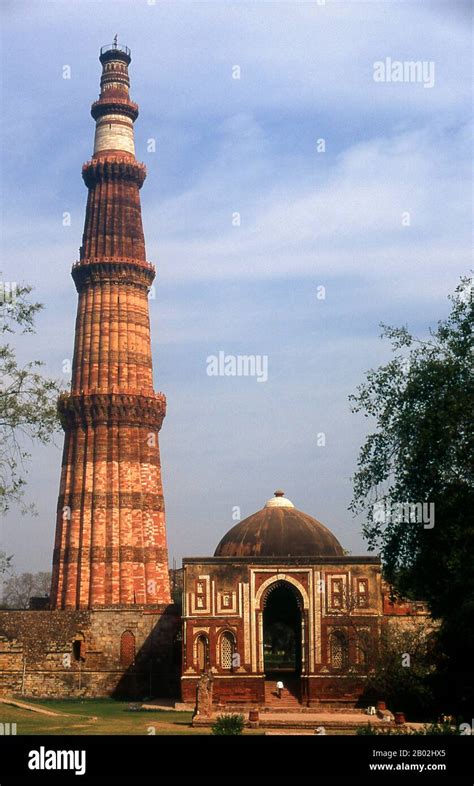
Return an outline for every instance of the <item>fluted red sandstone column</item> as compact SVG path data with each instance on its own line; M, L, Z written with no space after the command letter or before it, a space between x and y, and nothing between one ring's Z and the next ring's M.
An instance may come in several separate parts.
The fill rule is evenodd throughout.
M153 391L148 295L156 271L146 260L139 191L146 176L145 166L135 159L133 126L139 107L129 99L129 49L115 45L102 48L100 59L103 68L100 97L90 110L96 122L94 153L81 172L88 191L84 231L79 261L73 266L72 274L79 297L76 323L71 392L59 398L59 412L65 432L65 438L53 560L52 601L53 608L84 608L162 604L170 602L166 532L158 435L167 406L164 395Z

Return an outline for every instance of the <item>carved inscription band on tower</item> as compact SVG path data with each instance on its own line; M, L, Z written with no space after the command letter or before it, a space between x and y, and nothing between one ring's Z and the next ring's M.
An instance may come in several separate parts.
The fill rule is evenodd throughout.
M131 58L129 48L114 45L101 49L102 73L100 99L92 104L91 114L96 121L93 159L83 165L82 174L88 193L84 231L79 261L74 264L72 272L78 296L71 392L61 397L58 405L65 436L53 560L52 599L53 608L127 607L137 605L158 605L170 602L166 532L158 435L167 406L164 395L153 390L148 294L156 269L146 259L139 191L146 177L145 166L135 160L133 124L138 115L138 106L130 100L128 68Z

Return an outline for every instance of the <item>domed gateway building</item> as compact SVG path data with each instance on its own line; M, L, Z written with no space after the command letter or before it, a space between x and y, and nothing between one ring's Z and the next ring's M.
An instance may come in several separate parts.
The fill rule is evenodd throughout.
M375 660L383 613L380 558L348 555L332 532L316 519L297 509L282 491L277 491L261 510L232 527L220 541L213 557L183 559L183 652L182 697L185 702L194 702L199 678L205 672L212 675L214 705L250 704L263 706L280 702L276 688L277 682L284 682L283 703L310 706L324 704L353 706L363 693L371 663Z

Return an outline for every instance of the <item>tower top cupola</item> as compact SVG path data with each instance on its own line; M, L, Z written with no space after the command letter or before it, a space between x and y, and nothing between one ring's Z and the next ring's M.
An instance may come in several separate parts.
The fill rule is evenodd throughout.
M115 36L113 43L105 45L101 47L99 59L102 64L109 60L116 59L123 59L128 65L131 61L131 51L127 46L118 44L117 40L117 36Z
M92 104L91 111L92 116L96 121L96 130L94 144L94 158L115 153L135 155L133 122L137 119L139 112L138 105L129 98L130 82L128 68L131 61L131 52L127 46L119 45L115 37L113 44L109 44L101 47L99 59L102 65L102 73L100 83L100 98Z

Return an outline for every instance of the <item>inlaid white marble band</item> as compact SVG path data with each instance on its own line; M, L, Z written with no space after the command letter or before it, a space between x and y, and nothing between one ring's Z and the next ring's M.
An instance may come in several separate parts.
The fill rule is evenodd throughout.
M110 114L103 116L97 120L96 127L94 145L94 155L102 150L120 150L125 151L133 155L135 154L133 125L133 121L125 115Z

